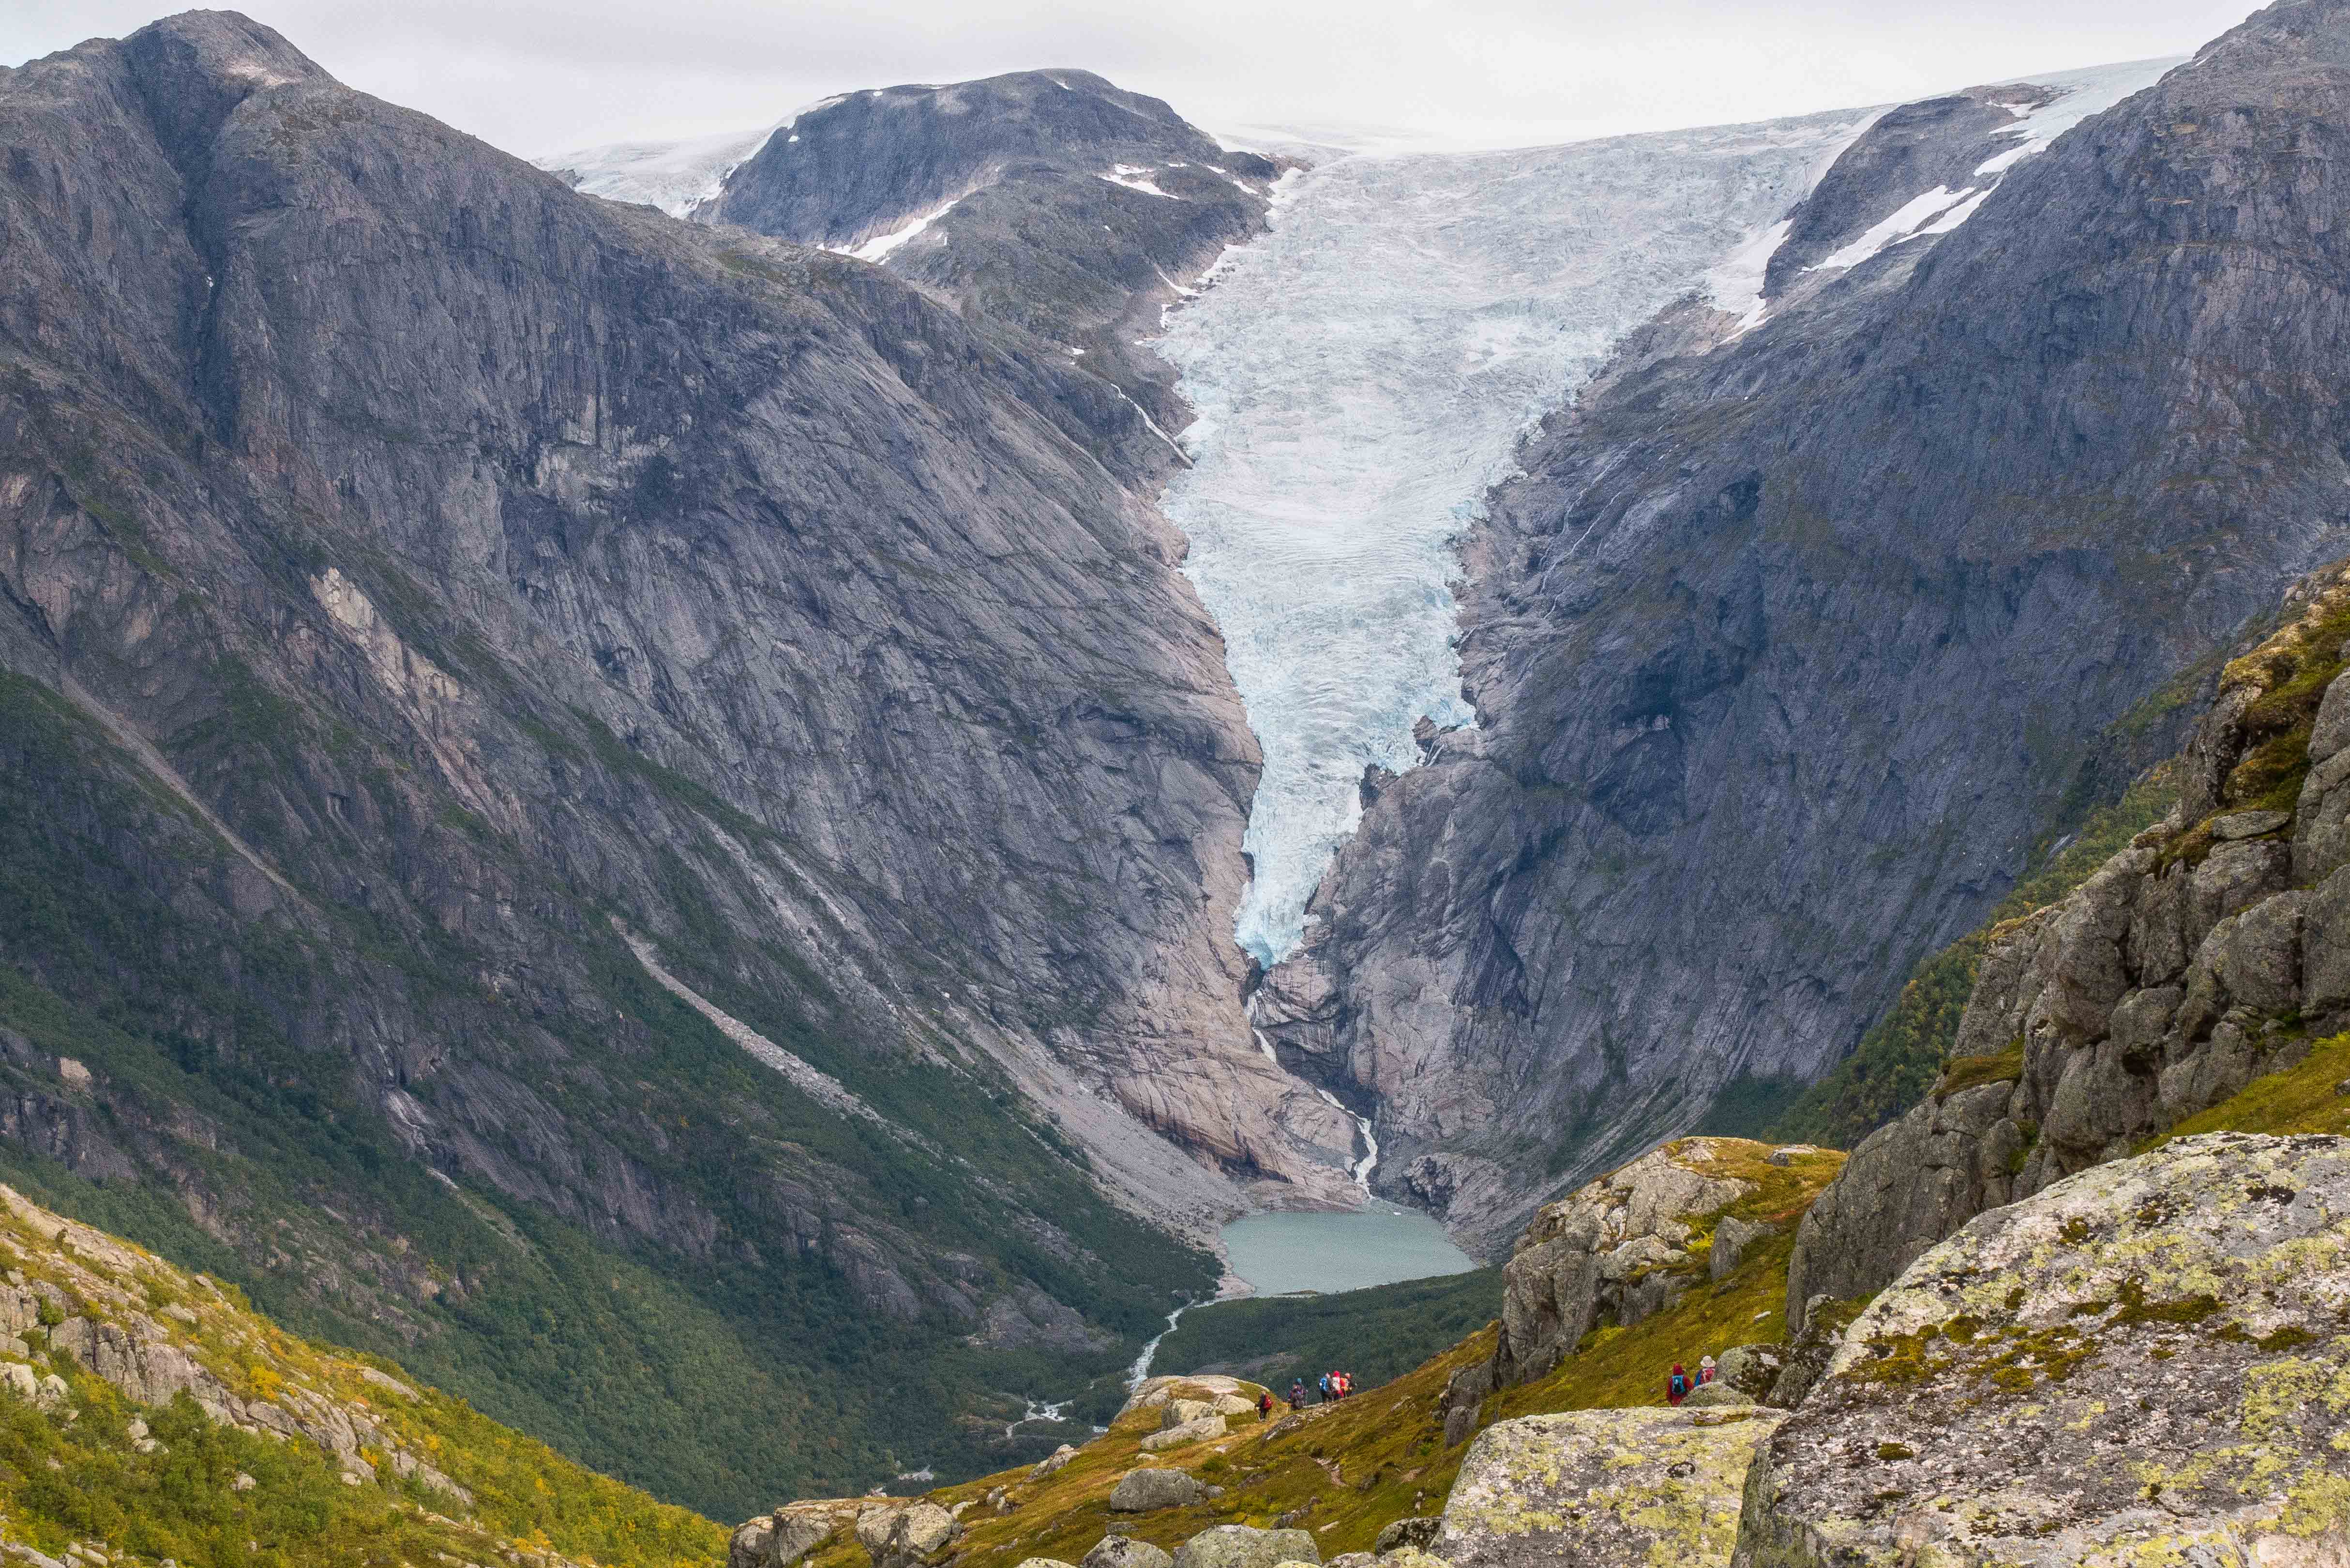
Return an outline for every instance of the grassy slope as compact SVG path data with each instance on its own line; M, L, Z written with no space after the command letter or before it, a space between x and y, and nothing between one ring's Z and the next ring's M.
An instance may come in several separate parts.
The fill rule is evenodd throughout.
M1031 1485L1018 1469L930 1494L946 1506L976 1498L958 1568L1011 1568L1030 1556L1075 1563L1107 1533L1125 1533L1170 1549L1201 1530L1222 1522L1270 1526L1287 1515L1315 1532L1324 1557L1371 1547L1380 1529L1394 1520L1440 1509L1468 1446L1443 1446L1440 1401L1451 1374L1490 1357L1495 1332L1490 1323L1417 1368L1347 1401L1266 1422L1240 1418L1226 1438L1151 1457L1137 1445L1159 1425L1159 1411L1144 1410L1122 1418L1060 1472ZM1783 1333L1786 1266L1795 1220L1841 1166L1842 1155L1823 1150L1780 1168L1763 1163L1763 1147L1721 1142L1710 1168L1756 1181L1756 1190L1723 1212L1781 1224L1781 1234L1753 1249L1724 1280L1711 1282L1703 1246L1691 1251L1694 1287L1677 1306L1627 1328L1603 1324L1550 1376L1487 1399L1479 1424L1538 1413L1660 1402L1669 1365L1738 1345L1777 1342ZM1198 1506L1138 1516L1110 1514L1107 1498L1120 1475L1141 1464L1188 1469L1225 1489L1225 1495ZM818 1552L814 1568L865 1568L862 1550L842 1539ZM1009 1486L1015 1511L994 1515L983 1501L993 1487Z
M2297 1065L2256 1080L2230 1100L2186 1120L2147 1147L2156 1147L2178 1137L2215 1131L2234 1131L2276 1135L2323 1134L2350 1137L2350 1096L2343 1090L2350 1082L2350 1033L2314 1042L2308 1055Z
M27 1331L36 1372L61 1374L70 1386L71 1419L0 1393L0 1525L8 1539L59 1554L69 1541L101 1542L118 1564L172 1559L192 1568L315 1568L502 1556L515 1547L619 1568L705 1568L723 1555L723 1533L714 1523L573 1464L542 1444L494 1423L463 1401L432 1388L400 1388L387 1364L302 1341L251 1311L238 1292L26 1205L0 1210L0 1266L64 1291L79 1315L130 1325L140 1312L242 1398L270 1397L296 1387L372 1418L473 1494L470 1504L418 1482L397 1482L377 1457L381 1484L347 1484L334 1459L308 1439L276 1440L212 1423L184 1394L167 1407L138 1407L66 1355L44 1355L41 1329ZM133 1417L145 1419L161 1448L141 1454L127 1430ZM258 1483L240 1492L233 1484L241 1471Z

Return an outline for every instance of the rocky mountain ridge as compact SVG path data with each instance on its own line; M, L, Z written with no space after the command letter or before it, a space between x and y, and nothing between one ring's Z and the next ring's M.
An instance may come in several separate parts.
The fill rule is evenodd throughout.
M1239 1007L1243 967L1222 933L1257 753L1151 493L1170 457L1147 415L1102 379L862 262L589 199L474 140L339 85L276 34L230 13L196 13L29 64L0 78L0 228L13 261L0 293L0 821L12 919L0 936L5 1162L20 1181L238 1278L289 1322L390 1354L584 1456L716 1511L737 1489L880 1480L944 1442L984 1450L1033 1391L1074 1392L1214 1275L1191 1239L1262 1191L1307 1202L1347 1194L1353 1124L1263 1059ZM782 1407L834 1409L837 1449L810 1422L777 1445L726 1439L676 1398L728 1366ZM616 1377L651 1415L625 1438L597 1417ZM901 1371L917 1393L878 1407L846 1390Z
M1222 252L1263 232L1275 180L1294 163L1223 147L1159 99L1124 90L1089 71L1032 70L948 85L907 85L845 93L801 109L714 178L709 195L682 206L682 216L860 256L914 281L959 310L1025 335L1035 351L1065 357L1116 387L1170 432L1190 422L1170 368L1147 347L1164 309L1196 292L1196 282ZM583 188L605 183L596 154L546 161L562 178ZM642 151L623 147L604 154L634 161Z
M2152 1136L2239 1093L2253 1079L2293 1065L2350 1015L2342 954L2350 944L2345 815L2350 815L2350 686L2341 680L2350 632L2350 573L2336 566L2294 587L2288 623L2227 667L2219 701L2202 718L2178 762L2180 802L2064 900L1993 933L1939 1082L1923 1103L1864 1142L1804 1222L1792 1265L1789 1310L1797 1329L1809 1299L1865 1297L1883 1287L1918 1254L1981 1213L2028 1196L2068 1176L2129 1153Z
M1915 961L1975 925L2055 822L2096 733L2341 548L2342 431L2327 378L2350 282L2334 217L2345 195L2330 149L2350 131L2349 16L2334 0L2291 0L2266 10L2144 89L2000 171L1995 190L1921 218L1910 198L1987 146L1987 126L2035 95L1983 93L1878 122L1824 178L1794 257L1859 248L1850 265L1768 268L1745 315L1692 299L1634 336L1603 380L1535 437L1470 539L1462 659L1480 727L1425 736L1426 766L1365 781L1363 824L1317 892L1308 950L1268 976L1253 1012L1268 1036L1378 1100L1388 1183L1490 1251L1518 1226L1529 1205L1693 1122L1735 1085L1812 1078L1851 1046Z

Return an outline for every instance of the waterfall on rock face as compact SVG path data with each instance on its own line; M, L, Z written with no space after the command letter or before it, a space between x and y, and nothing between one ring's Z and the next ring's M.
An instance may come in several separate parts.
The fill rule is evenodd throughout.
M1256 872L1235 921L1239 945L1270 966L1302 940L1305 906L1334 848L1355 826L1366 766L1401 772L1418 762L1414 723L1469 724L1454 648L1453 541L1510 463L1516 438L1594 372L1619 336L1707 278L1708 270L1778 219L1870 116L1847 113L1529 151L1344 159L1313 171L1278 208L1274 233L1221 265L1212 288L1171 316L1161 346L1199 419L1183 439L1196 463L1170 486L1166 509L1192 544L1186 569L1222 628L1230 666L1265 755L1246 841Z

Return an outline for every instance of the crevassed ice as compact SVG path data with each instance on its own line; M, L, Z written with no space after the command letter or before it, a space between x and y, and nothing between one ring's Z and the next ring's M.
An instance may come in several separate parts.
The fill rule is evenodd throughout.
M1186 569L1222 628L1232 671L1265 756L1246 838L1256 873L1236 917L1235 940L1268 965L1295 950L1312 890L1359 815L1358 786L1367 764L1401 772L1416 763L1415 721L1467 725L1454 642L1453 541L1510 464L1518 436L1590 377L1616 338L1682 294L1706 286L1708 272L1779 218L1870 116L1846 113L1528 151L1347 158L1310 173L1278 211L1273 234L1222 263L1214 287L1171 316L1161 346L1199 419L1184 439L1196 463L1169 488L1166 510L1191 540Z

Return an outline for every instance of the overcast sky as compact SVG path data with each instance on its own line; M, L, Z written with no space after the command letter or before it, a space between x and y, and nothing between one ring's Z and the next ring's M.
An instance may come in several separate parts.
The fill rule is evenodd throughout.
M1083 4L981 0L252 0L242 9L279 30L346 83L433 115L525 157L611 140L680 137L759 127L816 98L854 88L958 79L1035 67L1081 67L1161 98L1206 129L1266 124L1394 127L1460 144L1523 144L1620 131L1735 121L1895 100L2030 73L2189 52L2256 8L2239 0L1974 0L1962 6L1864 0L1179 0ZM0 61L15 64L98 35L124 35L158 14L159 0L0 0Z

